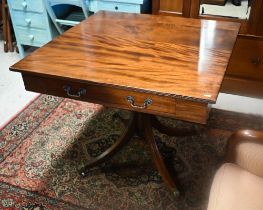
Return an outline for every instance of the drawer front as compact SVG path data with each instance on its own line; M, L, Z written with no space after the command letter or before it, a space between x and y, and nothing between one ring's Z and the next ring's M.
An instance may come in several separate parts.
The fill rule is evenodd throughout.
M64 97L101 104L106 106L118 108L159 115L175 117L189 121L201 123L206 123L208 112L208 108L207 104L181 100L170 97L161 96L153 94L111 87L102 86L77 82L73 82L59 79L54 79L36 76L27 75L23 74L24 83L27 90L42 93L63 97Z
M15 10L25 11L25 12L29 11L33 12L37 12L41 13L44 12L44 9L43 5L42 0L9 0L8 3L11 8Z
M108 11L121 12L138 13L140 13L140 5L138 4L133 4L123 3L115 2L103 1L99 1L98 4L98 8L96 9L101 10Z
M46 30L42 30L29 28L20 27L16 27L16 36L20 44L29 45L39 47L43 46L45 44L51 40L50 34Z
M248 79L257 80L263 81L263 40L262 38L246 37L238 37L233 53L231 57L227 71L227 75L239 77Z
M47 29L49 27L45 17L43 14L27 12L18 11L14 11L13 13L13 17L12 19L15 25L17 26L21 26L31 28Z
M123 3L136 4L143 4L143 1L145 0L104 0L102 1L111 2Z
M90 1L89 6L89 11L93 12L97 12L98 10L98 1L96 0L92 0L94 1Z

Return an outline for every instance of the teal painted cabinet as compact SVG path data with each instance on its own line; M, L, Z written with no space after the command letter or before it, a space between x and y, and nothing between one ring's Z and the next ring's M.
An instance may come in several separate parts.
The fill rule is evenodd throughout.
M40 47L42 46L51 40L58 34L57 32L51 23L43 3L42 0L8 0L8 3L12 21L18 47L19 51L21 57L24 57L24 46L27 45L36 47Z
M45 7L43 0L8 0L8 4L14 29L18 47L21 57L24 57L24 46L28 45L29 46L40 47L53 39L58 33L49 17ZM91 0L87 1L89 6L89 11L95 12L95 13L101 10L110 11L121 12L140 13L143 0Z
M143 0L91 0L90 3L90 11L97 12L101 10L119 12L125 12L136 13L140 13L141 9L141 5L143 4Z

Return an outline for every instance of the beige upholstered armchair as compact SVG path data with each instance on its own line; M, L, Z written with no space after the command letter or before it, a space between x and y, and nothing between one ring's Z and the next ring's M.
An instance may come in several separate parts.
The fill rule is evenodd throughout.
M218 170L214 178L210 193L208 208L208 210L263 210L263 132L248 130L241 130L232 135L228 143L228 148L226 156L227 163L223 164Z

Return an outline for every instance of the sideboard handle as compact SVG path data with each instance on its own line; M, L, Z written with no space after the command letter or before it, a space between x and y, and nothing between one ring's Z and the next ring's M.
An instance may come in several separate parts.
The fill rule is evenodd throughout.
M71 97L79 98L83 95L85 95L87 91L85 90L87 89L81 88L76 92L78 93L72 93L72 89L71 86L67 85L64 85L63 88L67 95Z
M253 58L251 60L252 64L257 65L259 65L261 63L261 59L258 57Z
M128 96L127 99L128 103L132 106L131 107L138 109L145 109L150 105L153 103L152 99L148 98L144 100L144 104L142 106L138 105L135 105L135 101L133 97L132 96Z

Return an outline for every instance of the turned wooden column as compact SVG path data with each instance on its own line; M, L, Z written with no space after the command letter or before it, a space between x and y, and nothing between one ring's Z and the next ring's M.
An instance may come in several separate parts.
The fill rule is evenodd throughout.
M4 50L4 52L13 52L14 50L13 42L12 37L12 29L10 15L8 8L7 2L6 0L2 0L1 9L2 14L3 32Z

